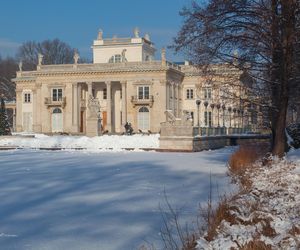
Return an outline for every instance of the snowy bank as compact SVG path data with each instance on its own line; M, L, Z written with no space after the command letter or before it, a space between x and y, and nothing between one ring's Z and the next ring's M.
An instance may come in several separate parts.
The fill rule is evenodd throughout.
M13 147L33 149L44 148L62 148L67 150L78 149L84 149L90 151L106 150L121 151L128 148L133 149L154 149L159 147L159 134L147 135L134 135L130 136L122 135L105 135L97 137L75 136L49 136L41 134L34 134L34 137L25 137L24 135L14 136L10 138L6 137L1 139L0 136L0 147Z
M257 165L255 169L248 173L250 181L253 184L248 192L242 192L233 198L229 203L229 212L234 220L230 222L223 220L219 226L216 235L213 240L209 242L202 238L199 239L197 249L238 249L252 242L261 242L272 249L300 249L300 157L300 150L292 150L284 160L273 159L270 166Z

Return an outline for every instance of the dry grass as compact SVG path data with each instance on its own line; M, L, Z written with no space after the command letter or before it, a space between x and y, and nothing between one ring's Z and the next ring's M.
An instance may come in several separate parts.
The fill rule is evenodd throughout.
M300 235L300 228L294 225L293 226L292 228L289 232L290 234L294 236L299 235Z
M238 150L234 152L231 156L229 160L229 169L232 174L238 177L242 187L242 189L248 189L250 188L252 184L248 177L245 174L247 169L255 167L254 166L255 162L262 159L268 152L270 147L268 143L257 143L255 144L241 145Z
M270 250L272 249L270 245L267 245L263 242L259 240L253 240L249 242L243 246L242 246L238 249L243 250Z
M205 220L206 228L205 227L206 234L205 239L208 241L212 241L214 237L217 233L217 230L220 224L223 220L225 220L231 223L234 223L235 219L234 218L231 214L230 212L229 199L225 196L219 198L219 202L215 208L212 205L212 203L210 199L208 201L207 206L203 207L200 207L200 217Z

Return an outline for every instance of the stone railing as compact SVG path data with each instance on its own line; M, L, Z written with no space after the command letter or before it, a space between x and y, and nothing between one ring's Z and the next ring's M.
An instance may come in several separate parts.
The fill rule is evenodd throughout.
M140 105L149 105L151 107L153 106L154 100L154 96L152 95L150 95L149 98L145 98L141 99L137 97L139 96L131 96L131 101L133 105L133 106Z
M48 108L52 106L59 106L63 108L65 107L66 103L66 97L62 97L62 98L56 101L55 102L52 98L46 97L45 98L44 103Z
M193 130L193 135L196 136L206 136L225 135L238 135L246 133L248 130L244 128L235 128L229 127L231 128L223 127L194 127Z
M21 78L32 79L34 80L36 76L41 74L48 73L46 74L53 73L58 73L62 72L66 73L70 72L71 73L78 73L101 72L121 72L144 71L153 71L169 69L174 69L180 71L181 69L179 65L173 63L167 62L166 66L162 65L161 61L143 61L141 62L128 62L112 63L78 64L74 68L74 64L47 65L40 65L38 71L24 71L20 72L15 80L21 80Z
M169 66L171 68L181 71L181 67L177 64L167 61L166 63L168 67Z

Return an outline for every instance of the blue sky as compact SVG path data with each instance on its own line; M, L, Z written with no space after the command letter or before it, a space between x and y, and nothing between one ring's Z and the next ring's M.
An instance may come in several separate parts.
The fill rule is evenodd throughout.
M169 46L184 20L178 15L183 6L189 4L191 0L46 0L1 0L0 31L0 55L5 56L14 54L18 46L24 42L30 40L41 41L47 39L52 39L57 38L68 43L73 47L78 48L83 57L91 57L91 51L90 47L97 34L98 29L101 28L104 32L104 37L111 37L116 34L119 37L128 37L132 35L134 27L139 27L141 35L149 33L158 50L156 56L159 59L159 52L162 46ZM167 51L167 58L170 60L183 60L183 56L177 55L172 55L172 51Z

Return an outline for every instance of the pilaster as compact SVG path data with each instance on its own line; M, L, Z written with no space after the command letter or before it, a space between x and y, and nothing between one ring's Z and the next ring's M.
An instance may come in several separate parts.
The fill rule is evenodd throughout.
M122 89L122 126L124 126L127 121L127 83L126 81L122 81L121 83Z
M112 118L111 120L111 83L110 81L106 81L105 84L106 84L107 92L107 128L110 133L111 131L112 126L111 122Z

